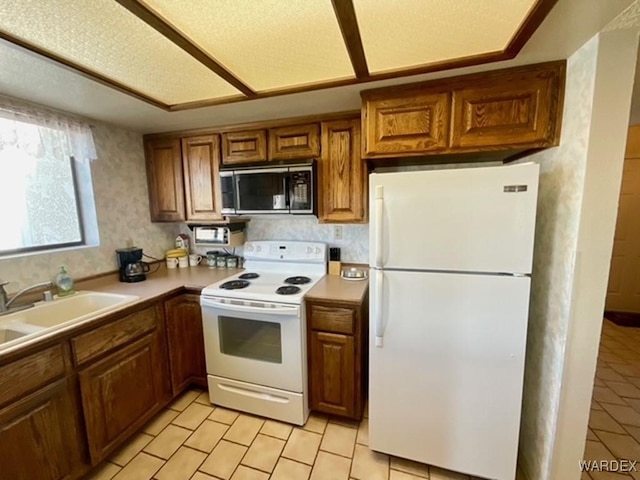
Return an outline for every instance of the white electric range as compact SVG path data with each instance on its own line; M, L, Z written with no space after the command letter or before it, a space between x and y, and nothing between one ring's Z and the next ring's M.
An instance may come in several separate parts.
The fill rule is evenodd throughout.
M210 401L215 404L299 425L305 424L309 412L308 405L306 367L306 333L304 296L326 273L327 248L325 243L292 241L254 241L244 245L245 271L204 288L201 297L208 382Z

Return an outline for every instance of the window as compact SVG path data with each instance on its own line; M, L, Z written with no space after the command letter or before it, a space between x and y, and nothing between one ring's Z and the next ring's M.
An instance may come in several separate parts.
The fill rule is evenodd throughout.
M87 213L82 210L94 209L88 160L95 157L90 129L75 122L62 121L59 117L46 116L41 112L34 116L32 110L21 110L12 105L9 109L0 99L0 203L3 213L3 233L0 237L0 255L4 255L82 245L86 244L85 226L95 229L95 222L86 222L96 216L94 212ZM87 154L86 145L90 146Z

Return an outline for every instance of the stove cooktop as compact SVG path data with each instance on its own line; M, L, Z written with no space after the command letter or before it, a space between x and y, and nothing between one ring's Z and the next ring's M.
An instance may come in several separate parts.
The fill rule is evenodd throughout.
M237 299L301 304L304 296L324 275L317 275L305 276L307 283L292 284L285 281L292 275L284 273L253 272L240 273L208 286L202 291L202 295ZM247 273L258 274L247 277Z
M245 243L244 250L246 271L240 273L208 286L202 292L202 296L208 296L242 300L294 304L301 304L305 295L326 273L326 244L318 242L284 241L256 241Z

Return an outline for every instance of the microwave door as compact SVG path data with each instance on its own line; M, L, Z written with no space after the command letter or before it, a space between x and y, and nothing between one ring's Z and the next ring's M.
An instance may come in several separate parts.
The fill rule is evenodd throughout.
M287 202L287 178L288 168L271 168L269 169L256 169L237 171L235 173L236 187L236 212L240 214L283 213L289 213L289 208Z
M220 171L220 187L222 203L222 208L221 213L224 215L232 215L236 214L236 193L234 175L234 171Z

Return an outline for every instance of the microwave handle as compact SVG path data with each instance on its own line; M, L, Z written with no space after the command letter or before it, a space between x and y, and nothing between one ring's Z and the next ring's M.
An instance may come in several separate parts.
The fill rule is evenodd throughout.
M234 186L235 206L236 212L238 212L242 209L240 201L240 186L239 184L241 179L241 175L234 175Z
M290 176L290 173L288 173L283 177L283 181L285 196L285 203L286 209L291 210L292 206L291 205L291 194L290 189L292 184Z

